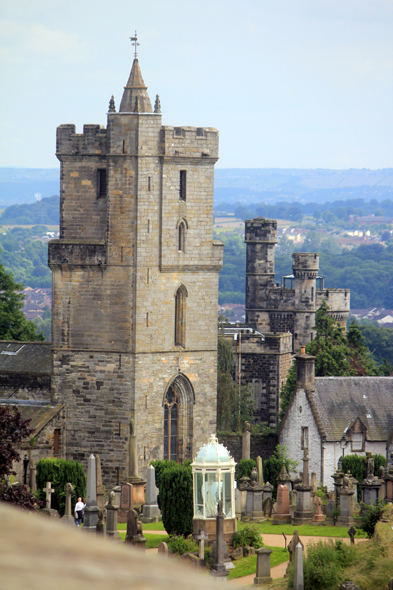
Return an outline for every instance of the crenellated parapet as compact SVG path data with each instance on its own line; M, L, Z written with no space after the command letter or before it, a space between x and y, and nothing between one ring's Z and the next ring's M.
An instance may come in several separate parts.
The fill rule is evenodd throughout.
M219 133L217 129L208 127L193 127L187 126L183 127L163 126L161 129L161 144L162 154L167 157L176 158L211 158L218 159Z
M106 128L96 124L88 124L84 125L82 134L77 134L75 124L64 124L57 127L56 144L56 153L57 157L65 156L90 155L106 155L107 151L107 141Z
M319 267L319 253L293 253L292 260L293 272L295 279L302 280L313 280L317 278Z

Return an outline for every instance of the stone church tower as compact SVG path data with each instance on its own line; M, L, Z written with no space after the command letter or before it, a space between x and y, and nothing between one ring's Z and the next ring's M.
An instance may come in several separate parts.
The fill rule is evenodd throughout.
M213 207L214 165L218 158L218 131L212 128L162 126L159 96L153 110L136 56L117 112L111 98L106 127L85 124L82 134L76 134L74 124L58 126L56 154L61 164L60 239L51 241L49 247L49 265L53 272L53 309L52 340L54 397L67 407L66 458L82 461L85 466L90 452L100 453L104 483L107 487L116 483L116 468L120 467L120 476L123 480L128 474L130 431L136 433L139 470L143 476L150 460L168 458L181 461L192 458L197 449L216 428L216 376L218 275L222 266L223 243L213 241Z

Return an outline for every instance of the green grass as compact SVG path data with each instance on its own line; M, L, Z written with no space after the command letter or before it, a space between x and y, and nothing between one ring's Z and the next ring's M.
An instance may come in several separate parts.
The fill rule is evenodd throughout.
M167 535L143 534L146 538L146 546L145 544L146 549L157 548L161 542L167 542L167 544L169 540L169 536ZM119 532L120 539L125 542L126 533L127 532Z
M162 521L161 521L157 523L142 523L143 531L153 530L154 531L165 531ZM118 531L125 530L126 530L127 526L126 523L121 523L123 524L118 524Z
M348 538L347 527L323 526L317 526L305 524L306 525L293 526L288 524L282 525L275 525L271 524L271 521L266 521L262 523L254 524L260 534L273 534L282 535L283 531L287 536L292 535L295 530L297 530L300 536L336 537L337 538ZM367 535L362 530L356 530L356 538L366 538ZM238 528L239 530L250 524L248 523L238 522Z
M256 575L256 567L257 555L252 555L247 557L242 558L233 562L236 568L229 570L228 580L245 576L252 574ZM287 550L283 548L273 547L268 548L272 550L271 559L271 568L289 560L289 554Z

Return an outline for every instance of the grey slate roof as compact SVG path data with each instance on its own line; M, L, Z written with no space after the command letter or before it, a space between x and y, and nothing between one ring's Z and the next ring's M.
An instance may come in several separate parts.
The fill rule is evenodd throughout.
M315 417L320 429L328 441L339 441L348 427L359 417L367 428L366 439L372 441L386 441L393 427L393 377L315 377L315 391L307 393Z
M51 342L27 342L5 341L0 341L0 372L16 373L52 374Z
M66 406L63 404L54 404L50 402L42 401L4 399L0 399L0 405L14 406L16 405L22 416L22 419L30 419L31 421L28 426L34 430L34 435L37 435L55 415L61 411Z

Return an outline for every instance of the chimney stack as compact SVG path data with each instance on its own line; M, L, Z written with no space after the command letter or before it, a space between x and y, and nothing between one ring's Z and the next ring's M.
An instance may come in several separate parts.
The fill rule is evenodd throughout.
M315 357L311 355L305 354L305 346L301 346L301 353L295 356L296 362L296 386L297 390L302 389L307 390L305 389L314 390L315 388Z

